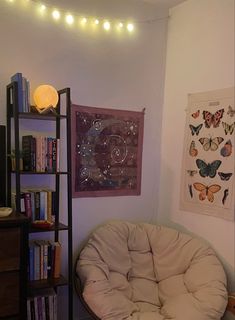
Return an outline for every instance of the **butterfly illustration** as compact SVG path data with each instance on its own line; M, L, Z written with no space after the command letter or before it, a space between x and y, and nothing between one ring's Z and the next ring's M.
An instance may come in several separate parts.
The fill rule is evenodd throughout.
M198 135L203 125L204 124L201 124L197 126L196 127L191 124L189 124L189 126L191 130L191 134L194 135L194 134Z
M200 138L199 141L202 145L204 150L207 151L211 150L212 151L216 151L218 148L219 144L223 142L225 140L221 137L209 138L203 137L205 138Z
M200 110L197 110L197 111L191 114L191 115L194 119L198 118L200 114Z
M215 128L219 126L220 122L221 118L222 119L224 111L224 109L220 109L213 114L208 111L203 111L203 118L205 121L205 126L206 128L210 128L212 125Z
M227 198L229 194L229 189L225 189L224 192L224 194L222 200L223 205L224 205Z
M210 178L214 178L216 174L217 169L218 169L221 164L221 162L220 160L216 160L212 162L207 164L207 163L200 159L197 159L196 162L197 166L200 170L199 171L200 176L205 177L209 176Z
M196 173L197 175L197 170L187 170L187 174L188 173L190 177L193 177Z
M221 180L226 181L228 181L233 174L234 173L228 173L218 172L219 177L220 175Z
M222 187L216 184L212 184L214 185L207 186L201 183L197 182L193 184L193 186L196 190L200 192L199 195L199 200L204 201L207 197L208 201L213 202L214 200L214 193L217 193L221 188Z
M226 113L232 117L235 115L235 109L232 109L232 108L229 104L228 108L228 112Z
M226 136L229 132L230 136L233 132L235 128L235 122L230 125L230 124L223 122L222 123Z
M231 140L228 140L225 144L223 148L221 149L220 153L223 157L227 157L231 155L232 151L232 145Z
M197 150L195 145L195 141L192 141L190 145L189 152L189 154L193 157L197 156L198 152L198 150Z

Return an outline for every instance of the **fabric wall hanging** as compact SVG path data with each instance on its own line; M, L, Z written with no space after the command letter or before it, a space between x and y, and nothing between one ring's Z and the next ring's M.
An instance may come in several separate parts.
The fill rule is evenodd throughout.
M184 149L181 185L181 195L180 206L182 210L211 215L223 218L230 220L234 220L234 189L235 159L234 154L235 132L235 123L234 88L228 88L219 90L201 93L189 94L188 99L188 105L186 121Z
M91 107L72 105L72 165L73 197L121 196L126 195L139 195L141 188L141 175L142 155L144 112L139 112Z

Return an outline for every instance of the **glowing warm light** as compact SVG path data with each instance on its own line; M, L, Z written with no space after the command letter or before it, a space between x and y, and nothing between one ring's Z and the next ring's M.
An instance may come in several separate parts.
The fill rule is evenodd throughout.
M94 16L84 16L74 13L74 15L70 14L68 10L66 15L64 14L64 10L57 7L49 6L46 4L44 4L46 0L19 0L25 5L30 2L35 4L35 8L38 12L41 17L45 17L49 12L52 18L57 21L62 18L68 25L74 24L76 18L76 25L80 24L80 27L86 30L90 27L94 30L99 30L96 26L100 25L103 29L107 31L112 30L116 30L117 33L123 33L124 31L133 32L135 29L134 21L130 22L131 20L126 22L120 19L119 21L115 20L109 20L98 16L97 18ZM11 3L17 2L15 0L5 0L6 2ZM135 22L138 23L138 21Z
M128 23L127 26L127 30L131 32L134 30L134 25L132 23Z
M111 28L110 23L111 22L107 21L105 22L104 22L103 26L105 30L110 30L110 26Z
M57 10L53 10L52 15L55 20L59 20L60 18L60 12Z
M40 11L42 12L46 10L46 6L43 4L41 4L40 7Z
M72 24L74 23L74 19L72 15L68 14L66 17L66 22L71 25Z
M58 94L55 88L50 85L39 85L34 92L33 96L36 107L41 110L46 109L51 107L55 108L57 106L58 100Z
M83 24L86 24L87 22L87 18L83 17L81 20L82 25Z

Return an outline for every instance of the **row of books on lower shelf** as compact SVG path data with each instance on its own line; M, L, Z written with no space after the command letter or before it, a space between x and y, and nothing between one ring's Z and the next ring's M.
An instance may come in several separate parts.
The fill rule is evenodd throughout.
M56 195L55 191L54 191L49 188L45 187L41 189L37 189L33 187L24 188L21 193L20 208L21 213L25 213L27 217L31 218L32 222L36 220L46 220L53 223L55 212L55 206L56 198L55 200ZM12 191L12 206L15 210L15 205L16 193Z
M57 296L53 288L47 288L49 289L44 289L37 292L35 296L32 296L27 299L27 320L57 320Z
M30 281L37 280L52 278L56 278L60 277L61 263L61 246L60 242L57 242L49 240L33 240L29 242L29 258L28 273L28 277Z

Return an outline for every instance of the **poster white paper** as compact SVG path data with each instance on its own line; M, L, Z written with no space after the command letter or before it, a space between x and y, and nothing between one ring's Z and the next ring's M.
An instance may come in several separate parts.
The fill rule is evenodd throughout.
M230 220L234 220L234 203L235 159L234 154L235 132L234 88L228 88L219 90L201 93L189 94L188 99L188 105L186 123L181 185L181 199L180 203L181 209L198 213L212 215Z

